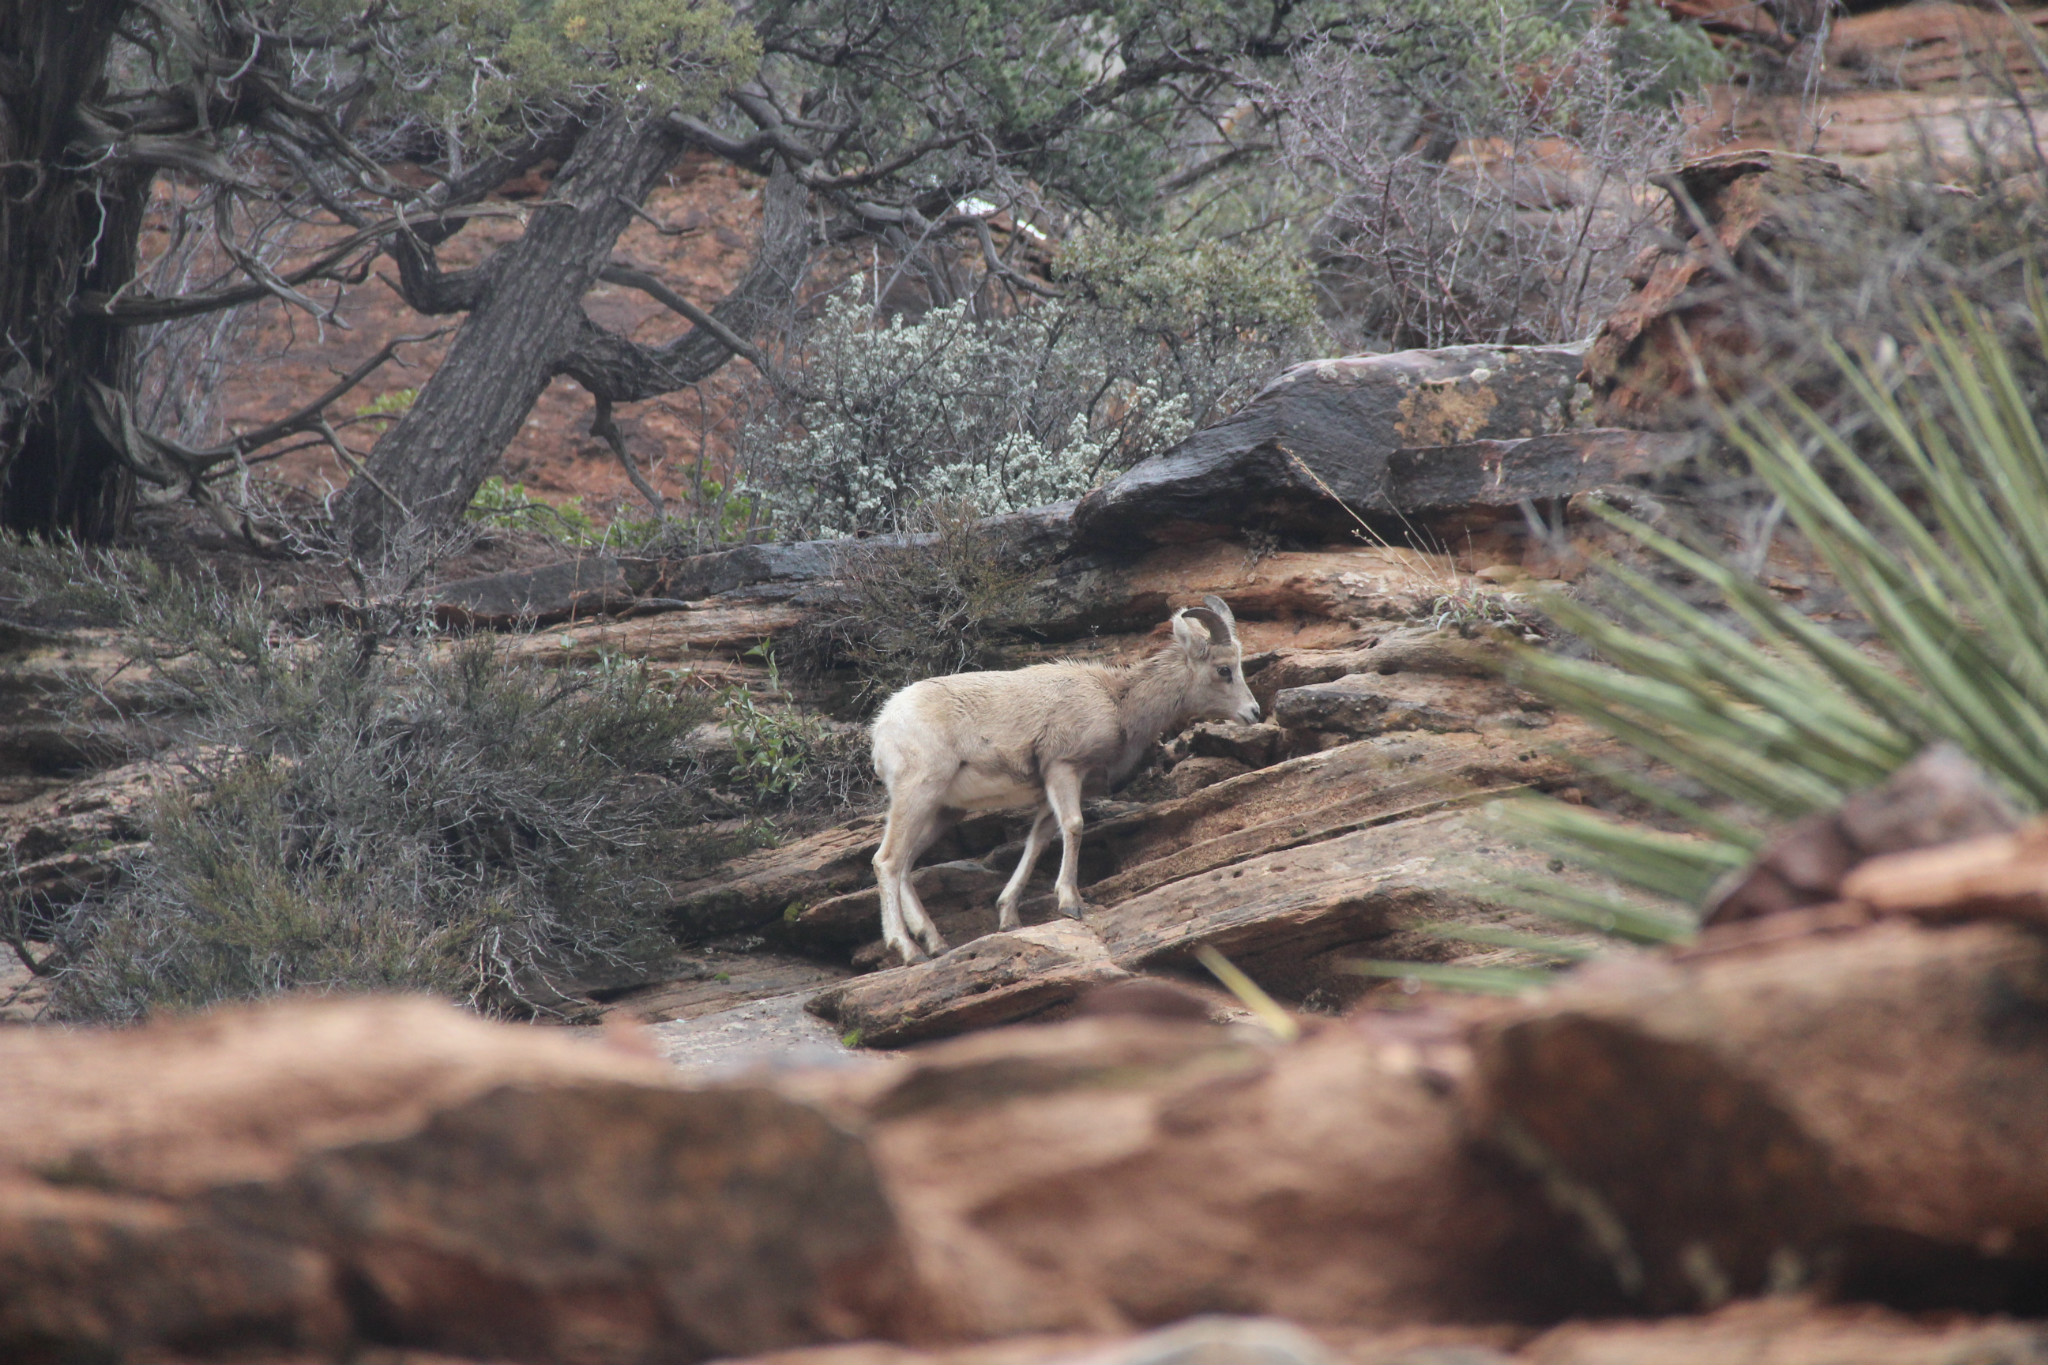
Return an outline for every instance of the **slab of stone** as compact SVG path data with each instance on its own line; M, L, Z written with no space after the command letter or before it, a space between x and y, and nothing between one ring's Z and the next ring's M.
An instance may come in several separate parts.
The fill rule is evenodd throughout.
M1933 929L1892 920L1855 931L1697 954L1678 963L1648 958L1581 972L1559 989L1482 1024L1475 1036L1482 1126L1525 1166L1585 1187L1621 1288L1650 1312L1681 1311L1818 1281L1904 1284L1944 1264L1996 1301L2000 1284L2038 1283L2048 1240L2048 949L2038 934L2001 922Z
M1246 764L1235 759L1217 756L1195 756L1176 764L1166 778L1167 788L1177 796L1184 796L1252 771Z
M621 609L640 595L627 579L619 560L609 555L595 555L533 569L507 572L453 581L436 588L429 596L437 622L445 626L502 626L548 624L579 617L590 617Z
M1262 706L1270 711L1275 697L1282 690L1333 681L1351 675L1386 675L1407 672L1459 677L1498 678L1509 657L1502 641L1485 634L1467 638L1454 631L1425 627L1396 628L1383 632L1363 647L1340 649L1281 649L1255 674L1248 672L1247 682Z
M1085 922L1099 933L1112 961L1127 970L1188 969L1198 946L1215 947L1273 991L1298 1000L1313 991L1342 991L1343 960L1381 956L1372 946L1423 920L1469 917L1478 899L1481 863L1503 861L1511 854L1463 812L1453 811L1407 819L1244 860L1158 886L1089 913Z
M1522 1365L1733 1365L1909 1365L2030 1365L2048 1357L2048 1328L2040 1323L1956 1313L1916 1316L1863 1303L1824 1303L1809 1294L1780 1294L1730 1304L1712 1313L1647 1320L1573 1321L1550 1330L1507 1359ZM1462 1356L1424 1357L1400 1365L1468 1365ZM1469 1365L1494 1365L1482 1357Z
M1194 434L1172 450L1146 460L1082 499L1073 516L1077 543L1088 548L1205 539L1255 525L1339 531L1351 525L1341 503L1357 510L1396 511L1388 497L1389 459L1400 449L1534 437L1567 430L1582 354L1578 348L1462 346L1309 362L1289 370L1240 410Z
M1698 443L1688 435L1612 428L1590 428L1520 439L1475 441L1440 446L1399 448L1387 457L1384 487L1370 505L1372 509L1419 516L1477 508L1511 508L1526 500L1564 498L1594 487L1645 480L1682 462L1694 454Z
M869 815L780 847L750 854L703 878L678 887L665 915L680 940L689 941L757 930L785 919L794 921L809 904L848 892L873 879L871 860L880 842L882 818Z
M1401 695L1400 689L1389 687L1386 680L1370 675L1350 675L1330 682L1282 690L1275 695L1271 710L1276 725L1291 735L1304 731L1362 737L1404 730L1421 730L1437 733L1476 729L1476 716Z
M921 902L949 943L958 943L994 930L996 919L995 902L1009 874L992 869L978 860L955 860L917 868L911 878ZM807 905L788 922L785 931L793 941L815 946L847 948L880 938L880 904L878 888L871 884L857 890Z
M934 1337L959 1340L1127 1323L1171 1323L1202 1313L1272 1314L1299 1322L1363 1328L1556 1320L1587 1272L1570 1236L1545 1235L1556 1221L1535 1191L1466 1142L1452 1080L1462 1055L1455 1036L1432 1038L1405 1024L1397 1036L1375 1037L1364 1021L1331 1022L1292 1046L1276 1046L1265 1030L1182 1021L1106 1017L992 1031L915 1050L870 1105L868 1129L922 1274L933 1287ZM1248 1332L1181 1365L1268 1361ZM1338 1354L1344 1359L1419 1365L1435 1357Z
M1202 722L1187 732L1187 751L1192 758L1229 759L1248 769L1264 767L1276 759L1283 736L1278 726L1269 723L1245 724L1234 722Z
M1130 974L1112 962L1101 940L1085 925L1063 918L1042 924L988 935L925 962L882 971L826 989L814 997L807 1008L867 1044L890 1047L1037 1017L1073 1001L1090 986L1123 979Z
M1355 830L1488 799L1525 787L1562 785L1578 771L1543 745L1497 734L1460 733L1437 736L1416 732L1379 736L1292 759L1090 827L1083 840L1110 869L1082 884L1089 903L1108 907L1151 889L1267 854L1326 840ZM1572 743L1592 744L1592 734L1574 730Z
M556 1031L484 1022L439 1002L337 997L224 1009L121 1031L0 1030L0 1270L0 1359L355 1359L372 1346L549 1365L565 1359L603 1365L740 1355L877 1333L906 1290L899 1228L863 1140L814 1107L754 1085L686 1090L661 1059Z

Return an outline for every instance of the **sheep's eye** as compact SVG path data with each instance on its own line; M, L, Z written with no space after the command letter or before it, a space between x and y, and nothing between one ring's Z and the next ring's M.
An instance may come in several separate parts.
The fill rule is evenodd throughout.
M1219 666L1216 670L1217 677L1224 680L1228 680L1231 675L1231 669L1227 666Z

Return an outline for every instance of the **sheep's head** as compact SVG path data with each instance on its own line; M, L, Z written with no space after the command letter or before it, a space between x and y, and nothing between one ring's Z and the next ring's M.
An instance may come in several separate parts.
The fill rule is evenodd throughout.
M1230 607L1219 597L1207 595L1203 606L1180 609L1172 618L1173 638L1188 664L1192 676L1184 714L1189 719L1218 719L1254 723L1260 718L1260 708L1245 682L1242 669L1242 653Z

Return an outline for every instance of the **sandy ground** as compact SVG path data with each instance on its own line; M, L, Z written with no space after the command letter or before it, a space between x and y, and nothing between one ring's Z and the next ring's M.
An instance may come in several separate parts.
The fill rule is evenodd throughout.
M751 1002L730 1010L646 1027L664 1057L692 1080L719 1080L755 1071L803 1067L871 1065L899 1054L877 1050L858 1050L844 1046L833 1027L805 1012L803 1006L816 992L808 990Z

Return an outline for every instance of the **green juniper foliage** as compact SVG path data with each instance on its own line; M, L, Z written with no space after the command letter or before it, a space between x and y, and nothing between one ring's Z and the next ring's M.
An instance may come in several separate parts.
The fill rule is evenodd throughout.
M327 82L360 81L365 88L362 116L424 119L452 134L489 138L544 123L557 111L587 107L598 99L628 100L695 113L708 109L724 90L749 78L761 57L755 35L722 0L407 0L366 9L352 0L271 0L243 6L307 66L324 68ZM357 40L336 46L330 36L348 30Z

